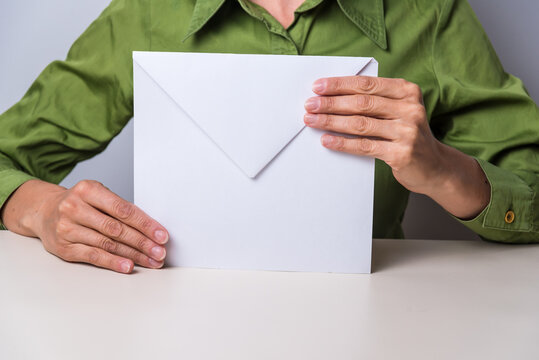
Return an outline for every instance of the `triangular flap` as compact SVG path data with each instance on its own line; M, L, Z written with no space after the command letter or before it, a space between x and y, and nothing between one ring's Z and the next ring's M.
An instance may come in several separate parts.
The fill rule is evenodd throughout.
M312 84L317 78L326 77L355 75L371 62L372 58L276 55L219 54L208 53L133 52L133 56L135 61L189 116L228 157L248 176L253 178L304 128L303 117L305 111L303 105L307 98L314 95L311 89Z

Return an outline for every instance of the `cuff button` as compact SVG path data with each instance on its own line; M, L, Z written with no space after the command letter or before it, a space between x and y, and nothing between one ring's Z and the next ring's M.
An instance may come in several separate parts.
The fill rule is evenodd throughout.
M514 222L515 218L515 213L513 211L509 210L508 210L505 215L505 222L508 224L510 224Z

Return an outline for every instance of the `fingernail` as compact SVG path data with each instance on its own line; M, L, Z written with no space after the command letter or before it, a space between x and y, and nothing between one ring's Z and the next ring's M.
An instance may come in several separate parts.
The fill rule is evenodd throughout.
M131 270L131 262L126 260L124 261L122 261L120 265L121 269L121 271L125 273L129 273Z
M310 125L311 125L315 124L317 119L317 115L313 114L305 114L304 119L305 124Z
M157 260L162 260L165 258L166 254L166 252L164 248L159 246L156 246L151 249L151 251L152 257Z
M158 231L155 231L154 235L156 239L159 243L164 244L168 241L168 235L165 231L161 230L156 230Z
M311 98L307 100L305 104L305 109L309 111L314 111L318 109L319 107L319 99L315 98Z
M163 266L163 263L161 262L159 262L151 258L149 258L149 262L152 267L159 268Z
M321 142L323 146L330 146L334 143L334 139L333 137L328 135L325 135L321 137Z
M322 80L318 80L314 82L312 86L312 90L317 93L321 92L325 89L325 85L323 81Z

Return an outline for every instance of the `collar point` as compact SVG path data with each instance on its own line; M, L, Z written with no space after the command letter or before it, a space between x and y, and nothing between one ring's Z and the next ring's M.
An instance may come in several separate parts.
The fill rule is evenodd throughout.
M189 32L182 38L181 42L183 43L193 35L193 32Z
M381 38L383 39L375 39L375 43L383 50L388 50L388 46L386 37Z

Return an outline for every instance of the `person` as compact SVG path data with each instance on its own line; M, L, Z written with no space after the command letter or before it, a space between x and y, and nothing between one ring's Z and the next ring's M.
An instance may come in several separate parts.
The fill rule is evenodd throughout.
M55 61L45 68L21 100L0 116L0 217L6 228L17 233L40 238L46 250L67 261L84 262L130 274L135 264L160 269L166 255L167 230L142 210L124 200L96 181L84 180L69 190L57 185L77 163L102 151L133 115L132 50L346 56L372 56L380 63L380 78L353 76L313 80L313 97L305 100L305 125L333 132L322 136L321 144L329 149L377 158L376 167L373 237L403 237L400 225L410 191L426 194L484 239L512 243L539 242L539 145L539 111L520 80L505 73L482 28L466 0L250 0L176 0L172 1L114 0L72 46L65 61Z

